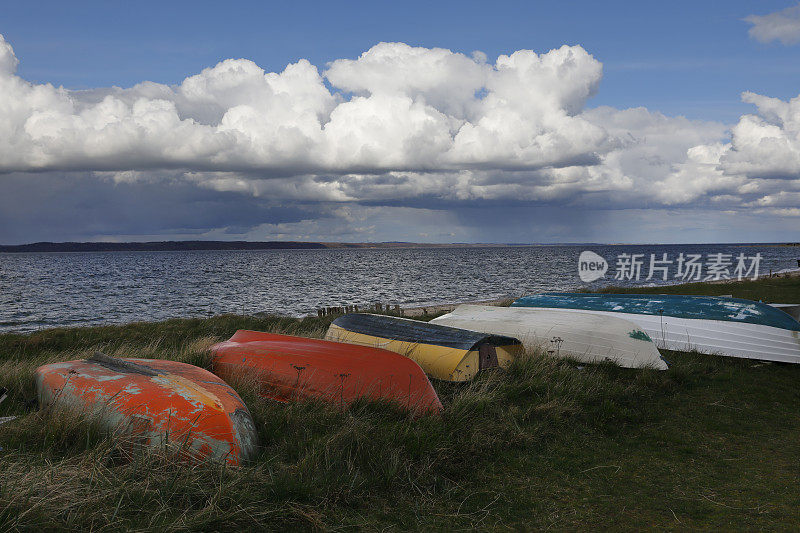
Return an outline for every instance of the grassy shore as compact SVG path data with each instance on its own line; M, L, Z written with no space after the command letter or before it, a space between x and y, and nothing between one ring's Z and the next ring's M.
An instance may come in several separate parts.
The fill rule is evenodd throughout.
M0 385L10 388L10 398L0 405L0 416L21 416L0 428L0 530L83 529L98 531L130 528L139 530L330 529L617 529L795 529L800 521L800 367L682 353L667 353L670 371L634 371L608 366L582 366L529 353L506 372L487 373L468 385L435 384L446 408L442 415L413 420L386 405L361 403L344 412L315 403L282 404L261 400L246 385L238 386L256 421L262 448L254 463L238 469L213 466L190 468L154 454L122 455L108 436L84 419L54 417L35 409L33 371L41 363L85 357L99 348L113 355L170 358L207 366L207 346L243 328L321 337L331 319L220 317L92 328L49 330L30 335L0 335ZM772 294L776 280L765 280L762 285L726 285L721 294ZM779 281L781 289L800 293L800 280Z
M603 288L600 292L607 293L674 294L717 296L728 295L738 298L764 301L770 303L800 303L800 279L796 276L763 278L756 280L748 280L718 283L704 283L700 282L676 285L649 287L623 287L611 286Z

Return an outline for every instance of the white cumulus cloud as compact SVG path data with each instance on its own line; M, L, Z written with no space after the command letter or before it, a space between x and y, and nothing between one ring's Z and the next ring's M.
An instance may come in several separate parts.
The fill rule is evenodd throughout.
M335 60L324 74L303 59L279 73L268 73L247 59L228 59L172 87L146 81L129 89L112 88L81 92L27 82L14 74L17 61L9 44L0 38L0 96L5 103L0 130L0 171L30 171L54 169L117 170L164 168L217 171L255 170L274 175L331 172L454 169L469 165L531 168L563 164L591 158L608 147L606 132L577 115L587 98L596 88L601 76L601 64L580 47L565 47L540 55L525 50L501 57L491 66L480 53L470 57L442 49L415 48L401 43L380 43L355 60ZM334 90L327 89L325 76Z
M800 179L800 95L786 102L778 99L747 92L743 94L743 100L756 106L758 113L743 115L733 129L730 149L721 158L722 167L728 174L739 174L754 178L769 178Z
M752 38L765 43L775 41L779 41L786 46L800 42L800 3L798 5L786 8L782 10L764 15L751 15L743 19L753 25L749 30L749 34Z
M129 88L110 87L79 91L25 81L15 73L18 63L11 46L0 35L0 175L44 174L50 172L82 172L123 188L170 182L209 193L234 194L277 202L380 205L438 209L489 202L534 205L570 205L608 210L699 206L716 209L759 208L791 213L800 203L800 97L787 101L747 93L742 97L757 108L731 128L719 123L667 116L649 109L586 108L602 79L602 64L580 46L566 46L540 54L522 49L489 62L483 53L463 54L440 48L413 47L403 43L379 43L354 59L338 59L321 69L302 59L280 72L267 72L247 59L229 59L171 86L146 81Z

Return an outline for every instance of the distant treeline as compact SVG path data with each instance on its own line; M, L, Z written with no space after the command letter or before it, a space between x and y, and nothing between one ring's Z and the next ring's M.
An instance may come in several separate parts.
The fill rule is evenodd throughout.
M123 251L180 251L203 250L258 250L281 249L319 249L328 248L325 244L317 242L280 241L264 242L232 241L161 241L159 242L63 242L59 243L51 242L42 242L20 245L0 245L0 252L90 252Z

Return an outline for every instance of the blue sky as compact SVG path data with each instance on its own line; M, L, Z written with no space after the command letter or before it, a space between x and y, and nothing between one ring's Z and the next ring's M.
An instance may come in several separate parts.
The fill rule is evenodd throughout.
M187 238L536 242L558 241L647 242L800 240L800 140L795 117L800 112L800 48L792 34L795 0L748 2L352 2L348 3L184 2L4 2L0 30L6 44L7 85L0 84L0 97L18 106L0 118L0 242ZM774 13L790 22L787 39L752 37L747 16ZM503 78L498 56L526 50L511 57L518 79ZM263 82L298 61L299 78ZM524 70L546 55L556 70ZM177 207L167 214L151 207L166 197ZM79 224L71 214L83 208L90 220ZM440 65L414 80L429 59ZM492 90L508 107L492 107ZM141 116L135 102L151 105ZM279 85L285 100L272 99Z

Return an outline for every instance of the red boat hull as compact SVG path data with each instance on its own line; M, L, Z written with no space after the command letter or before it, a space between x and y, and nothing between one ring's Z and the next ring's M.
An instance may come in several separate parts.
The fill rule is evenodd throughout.
M263 396L282 401L288 401L297 398L317 398L344 406L359 398L388 400L404 406L416 415L441 411L442 405L428 378L417 363L396 353L374 348L321 340L243 330L239 330L230 340L212 346L214 372L224 379L229 380L238 376L256 376Z

